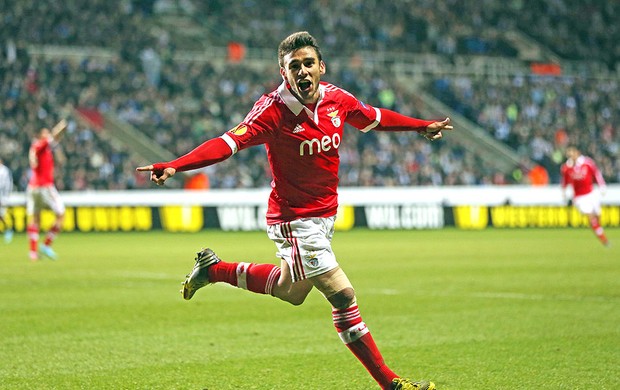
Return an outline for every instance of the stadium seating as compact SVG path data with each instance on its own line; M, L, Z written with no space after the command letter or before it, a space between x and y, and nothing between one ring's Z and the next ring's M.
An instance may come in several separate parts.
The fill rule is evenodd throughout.
M241 61L231 64L218 57L183 62L173 59L186 43L174 28L166 28L163 20L171 11L181 16L199 32L202 47L222 47L236 41L240 48L261 48L274 54L276 44L289 32L302 29L311 31L322 42L323 52L342 59L359 50L388 57L392 53L422 54L437 53L449 63L459 56L493 56L518 60L518 49L500 32L517 29L566 59L600 61L614 70L618 29L606 23L605 35L597 26L620 13L616 3L600 7L579 0L535 1L527 7L517 0L506 5L492 1L444 3L421 0L385 2L300 1L242 2L141 1L41 2L26 0L13 4L3 3L1 7L0 41L4 44L0 66L2 105L0 109L0 154L8 161L19 189L24 189L28 174L27 149L33 132L78 107L109 113L134 126L174 154L183 154L207 138L219 135L239 122L259 95L272 90L280 81L273 67ZM620 183L620 161L617 128L619 109L611 103L618 101L618 79L597 79L590 74L573 77L533 77L523 73L490 78L483 75L447 74L429 77L423 88L521 154L546 168L552 182L557 182L557 169L565 142L576 142L599 163L607 180ZM520 175L511 176L485 164L476 154L450 141L430 144L411 134L358 134L349 130L342 147L341 185L358 186L497 184L525 181ZM144 163L127 146L117 142L105 131L74 117L62 149L66 158L59 159L58 187L62 190L143 188L150 186L143 175L136 175L133 168ZM416 94L380 69L357 63L333 68L326 78L376 106L386 106L414 116L422 116L413 102ZM207 170L211 188L266 187L270 181L263 148L253 148ZM578 29L566 28L579 17ZM555 35L544 29L545 24L554 28ZM182 187L182 179L169 184ZM106 49L103 56L96 49Z

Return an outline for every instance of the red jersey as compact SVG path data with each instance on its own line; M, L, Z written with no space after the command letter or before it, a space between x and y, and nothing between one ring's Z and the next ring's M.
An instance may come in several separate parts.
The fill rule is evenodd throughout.
M273 175L272 188L268 204L267 219L268 224L280 223L306 217L328 217L336 214L338 205L337 194L339 159L338 149L342 142L344 123L348 123L364 132L372 129L379 124L381 114L379 110L363 103L346 91L326 82L321 82L319 87L320 97L313 110L300 103L287 87L286 83L282 83L278 89L260 98L242 122L222 136L234 153L254 145L265 144L269 163Z
M29 186L36 187L49 186L54 185L54 160L52 148L52 140L45 138L34 141L31 146L29 152L29 158L32 169L32 175L29 182Z
M593 179L596 181L600 188L604 188L606 184L600 171L592 159L582 155L578 157L574 163L569 160L561 166L561 185L563 189L568 185L572 185L574 192L574 196L580 196L592 192L593 188Z

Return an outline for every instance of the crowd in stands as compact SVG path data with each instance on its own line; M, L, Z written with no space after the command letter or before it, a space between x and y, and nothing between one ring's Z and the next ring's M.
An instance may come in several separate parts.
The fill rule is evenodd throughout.
M617 79L603 79L562 76L515 75L499 77L446 76L429 81L428 89L458 112L488 130L489 134L545 168L549 174L552 183L559 182L559 168L564 159L563 152L569 143L578 146L583 153L592 157L599 164L605 178L611 182L620 182L620 136L618 128L620 121L620 83Z
M0 109L0 154L13 173L15 188L24 191L29 177L28 152L32 140L42 127L52 128L61 117L69 118L68 128L61 142L62 147L56 149L57 172L56 173L57 185L60 190L108 189L133 187L133 177L131 167L135 162L129 161L130 151L121 145L117 145L108 137L91 127L78 122L72 113L84 95L88 95L93 79L88 77L85 67L80 70L73 67L65 61L34 61L25 52L20 50L20 54L10 60L0 61L0 94L2 98Z
M620 3L613 1L587 0L512 0L500 2L493 0L466 1L398 0L387 2L379 0L324 0L309 2L298 0L248 0L231 2L223 0L198 1L180 0L53 1L22 0L18 2L6 2L2 7L0 37L15 37L38 44L96 46L116 48L131 57L151 37L153 28L145 20L173 9L191 16L205 28L205 40L223 47L227 41L237 41L249 47L274 48L282 37L301 29L310 31L319 38L327 52L337 52L347 56L355 50L398 51L413 53L437 53L449 55L478 54L515 57L518 52L502 36L501 31L518 29L536 39L563 58L575 60L599 59L613 68L620 57L620 26L616 23L620 10Z
M277 46L281 37L288 35L291 31L308 30L318 38L326 52L350 55L359 50L376 52L437 53L448 55L460 54L505 56L516 57L517 51L485 22L489 1L465 2L461 1L403 0L387 1L375 0L358 1L352 0L325 0L309 2L300 0L287 1L277 0L266 6L259 0L232 2L221 0L197 2L196 20L208 29L212 41L231 40L240 42L247 46L272 49ZM512 24L512 18L499 19L494 27L503 29Z
M167 63L162 70L159 88L150 85L144 73L132 65L115 59L109 60L87 59L77 62L39 59L26 66L0 67L7 81L0 93L10 97L2 109L2 153L9 162L20 189L25 188L28 172L26 152L32 136L41 127L51 127L58 117L68 115L72 107L94 108L102 112L111 112L149 136L156 142L176 155L182 155L208 138L218 136L241 121L259 96L274 89L280 81L278 74L254 70L241 64L224 67L214 66L210 63ZM349 128L341 149L342 157L342 185L359 185L475 184L486 179L472 157L464 150L439 143L431 144L415 134L363 134ZM124 145L115 144L102 130L74 118L60 149L66 157L59 159L57 176L60 190L141 188L150 185L143 174L137 176L132 168L141 165ZM270 181L264 148L256 147L240 153L230 160L208 169L211 187L224 188L268 186ZM389 107L410 115L418 115L407 91L375 75L354 78L347 86L351 92L369 97L368 103ZM25 73L33 79L31 88L20 74ZM179 187L183 180L176 180L170 183ZM340 79L341 75L335 74L331 78Z
M549 49L565 59L576 60L597 60L606 64L611 69L615 69L620 58L620 27L617 22L620 11L620 2L614 1L584 0L531 0L527 1L517 0L508 3L512 6L506 7L503 2L492 2L493 9L499 18L509 18L515 20L517 27L539 41L543 42Z
M59 151L57 185L62 190L150 188L146 175L135 173L134 167L145 164L125 145L116 143L106 133L70 115L74 107L92 108L117 115L178 156L205 140L218 135L240 122L258 96L274 89L281 80L274 67L265 70L242 63L222 67L215 62L184 62L171 60L176 46L169 33L149 23L164 6L162 1L143 0L42 2L25 0L1 8L0 41L3 50L0 59L0 153L13 171L17 189L24 190L28 175L27 152L32 136L41 126L51 127L59 117L70 116L70 127ZM207 2L175 1L191 11L205 28L205 41L239 41L247 46L274 49L282 37L301 28L311 31L320 40L326 60L335 55L346 56L356 50L426 52L447 55L472 54L514 56L516 51L496 34L498 30L518 27L522 20L514 17L526 9L520 0L512 0L502 10L492 1L467 2L401 1L272 1L270 8L256 0L229 2L215 0ZM599 161L608 180L618 183L620 168L617 139L618 83L574 78L535 78L519 76L490 80L470 77L441 77L425 87L524 156L544 166L557 183L557 165L563 158L561 151L567 141L581 143L583 151ZM341 147L341 185L357 186L493 184L523 181L520 177L507 176L486 166L477 156L452 141L429 143L414 134L371 132L365 135L348 128ZM356 69L340 68L324 78L347 89L369 103L419 117L414 93L387 74L362 68ZM270 181L264 148L259 147L241 152L225 162L206 169L212 188L267 187ZM28 44L105 47L119 54L110 58L47 58L27 53ZM618 14L615 6L597 7L587 15L594 19ZM555 0L549 7L565 9L573 0ZM183 185L181 177L166 184L179 187Z

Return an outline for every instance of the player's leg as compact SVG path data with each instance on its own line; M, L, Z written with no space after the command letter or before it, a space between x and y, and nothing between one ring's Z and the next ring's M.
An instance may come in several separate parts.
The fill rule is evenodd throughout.
M40 213L35 211L34 213L30 214L27 218L30 222L27 227L27 232L29 243L29 256L32 261L35 261L39 259L38 251L39 229Z
M38 260L39 220L40 222L40 206L37 197L38 190L28 186L26 193L27 203L26 201L27 217L27 233L29 245L29 256L32 261Z
M41 247L41 252L51 259L56 259L57 255L51 247L54 241L62 229L65 213L65 207L55 187L47 187L43 189L42 195L42 199L46 206L48 208L54 212L55 216L55 220L52 226L48 231Z
M597 193L593 191L591 193L574 198L574 204L580 212L588 218L591 229L602 244L607 246L609 243L603 228L600 223L601 207L600 200Z
M204 256L199 253L194 268L183 284L182 292L185 299L190 299L199 288L211 283L224 282L237 287L261 294L268 294L295 305L302 304L312 288L312 283L303 277L304 273L300 271L299 237L292 237L295 227L302 228L311 233L319 227L313 222L296 221L291 223L275 224L268 227L267 233L278 249L278 255L281 259L281 267L271 264L262 264L247 262L230 262L222 261L215 255Z
M312 283L306 280L293 283L290 270L286 261L282 260L281 267L271 264L264 264L244 262L229 262L223 261L210 249L205 249L197 254L196 263L191 273L187 275L181 291L185 300L191 299L197 290L209 284L223 282L255 293L271 295L295 305L302 304L312 287Z
M294 305L301 305L305 300L312 289L313 285L311 281L307 279L301 280L293 283L291 271L287 261L283 260L281 262L281 274L279 280L273 288L272 295L282 300L290 303Z
M386 364L367 326L363 321L358 307L354 290L352 285L342 269L338 267L328 272L311 278L313 284L326 298L332 306L332 316L334 324L342 341L366 368L382 389L434 389L434 384L427 382L412 382L403 378L399 378Z
M608 246L609 242L607 238L604 230L600 222L600 214L593 214L588 214L589 223L592 230L599 240L603 245Z

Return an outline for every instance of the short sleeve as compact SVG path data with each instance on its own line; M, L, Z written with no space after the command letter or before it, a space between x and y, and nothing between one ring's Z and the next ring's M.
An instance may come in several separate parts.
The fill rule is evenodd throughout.
M348 109L348 113L346 122L363 132L368 132L380 124L381 114L380 110L359 100L351 94L346 91L343 96L345 105Z
M279 113L273 99L267 96L264 96L256 102L252 110L248 113L243 121L233 128L224 133L221 137L231 148L233 154L240 150L253 146L267 143L269 139L273 136L274 132L278 127L279 119Z

